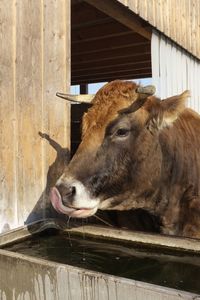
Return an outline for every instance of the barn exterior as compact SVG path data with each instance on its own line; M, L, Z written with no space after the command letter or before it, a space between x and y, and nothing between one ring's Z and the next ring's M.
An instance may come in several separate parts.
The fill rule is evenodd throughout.
M178 93L190 88L192 96L189 105L200 113L200 85L197 81L200 77L200 0L119 0L109 0L105 1L91 0L0 0L0 119L1 123L0 132L1 143L0 156L0 232L40 219L45 219L51 209L48 200L48 191L62 171L64 164L68 161L71 142L70 130L71 118L71 106L55 96L56 92L69 92L71 85L80 85L82 93L87 92L87 83L102 82L117 79L132 79L151 78L157 88L157 94L163 97Z

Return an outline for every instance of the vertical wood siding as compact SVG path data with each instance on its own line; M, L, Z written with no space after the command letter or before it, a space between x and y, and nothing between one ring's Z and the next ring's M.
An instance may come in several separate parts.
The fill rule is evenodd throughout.
M191 90L191 97L188 102L188 106L189 106L200 113L200 86L199 82L200 76L200 62L192 56L165 37L161 34L155 31L152 35L152 42L151 46L152 58L152 73L153 81L157 88L157 94L162 98L180 93L187 89Z
M195 56L200 59L200 0L117 0L134 12L147 21L153 26L177 43L190 52Z
M13 228L23 223L37 202L45 188L48 168L55 161L56 153L46 140L41 138L38 131L47 134L63 147L69 147L69 110L67 104L59 100L55 96L56 91L64 91L69 89L70 81L70 0L0 0L0 139L1 143L0 154L0 231L6 227Z

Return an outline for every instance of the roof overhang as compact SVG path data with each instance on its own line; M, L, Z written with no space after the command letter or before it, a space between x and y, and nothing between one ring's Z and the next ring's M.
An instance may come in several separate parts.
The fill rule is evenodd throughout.
M71 84L83 84L109 81L115 79L131 79L151 77L151 29L147 23L136 15L131 12L118 2L114 1L108 1L88 0L84 1L78 0L72 0L72 26L71 37L72 47L71 51L72 63L72 67L71 71L72 77Z

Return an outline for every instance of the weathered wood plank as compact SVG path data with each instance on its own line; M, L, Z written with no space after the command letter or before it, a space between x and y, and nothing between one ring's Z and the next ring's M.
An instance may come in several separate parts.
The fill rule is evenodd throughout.
M16 155L17 173L17 183L18 205L17 210L18 220L20 223L24 221L24 216L29 213L39 197L42 190L42 185L41 180L42 176L41 172L42 168L41 149L41 144L38 132L40 128L42 120L41 97L42 99L42 71L41 24L42 16L41 3L40 1L28 0L21 1L17 0L16 5L16 75L15 79L16 83L16 115L18 122L18 130L17 135L18 143L18 147Z
M1 0L0 5L0 62L1 66L0 73L0 121L1 125L0 134L1 147L0 152L0 162L1 166L0 173L0 231L7 222L11 228L22 225L40 197L46 185L48 167L55 159L57 153L38 133L39 131L49 135L62 147L68 147L70 139L69 123L70 123L69 109L65 101L57 99L55 95L58 90L69 90L70 80L70 0L37 0Z
M0 227L0 231L8 228L8 224L13 227L17 222L17 213L16 215L17 202L13 203L13 199L16 199L16 180L15 157L15 151L17 147L17 142L15 136L17 126L16 123L17 122L15 114L15 84L14 80L15 74L15 3L11 0L2 0L0 3L0 73L0 145L1 143L0 152L0 166L1 164L0 173L0 216L1 220Z
M151 38L151 31L148 30L141 26L140 22L138 22L126 9L122 10L123 6L120 10L118 4L114 1L109 1L103 2L105 1L91 0L86 0L86 2L92 5L106 14L114 18L118 21L134 31L138 32L141 35L150 40Z
M200 4L199 0L147 0L130 0L124 5L128 5L129 9L141 17L162 32L167 36L198 58L200 59L200 40L199 36L200 32ZM123 4L123 1L118 1Z
M147 19L150 24L155 25L155 2L147 1Z
M70 81L70 5L70 1L66 0L44 0L43 17L43 28L44 32L43 41L43 106L43 118L42 131L47 133L63 147L70 147L70 133L69 129L70 125L70 112L69 105L64 100L56 98L56 92L61 91L69 91ZM46 143L45 143L43 155L43 162L44 174L47 174L48 166L55 160L56 154L55 150Z
M139 13L138 9L139 11L139 1L141 0L128 0L127 2L127 6L136 13L138 14Z
M191 5L191 24L192 30L191 41L192 39L191 45L191 49L192 53L197 53L197 43L195 43L196 38L198 37L198 33L197 30L199 30L197 23L198 25L198 16L200 13L200 11L197 11L197 9L196 0L192 0Z

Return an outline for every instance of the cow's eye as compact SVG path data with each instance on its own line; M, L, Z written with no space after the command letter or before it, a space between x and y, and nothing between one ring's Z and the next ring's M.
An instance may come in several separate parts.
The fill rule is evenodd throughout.
M125 128L121 128L117 130L115 134L117 137L126 137L128 135L129 131L129 129Z

